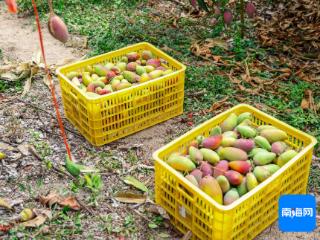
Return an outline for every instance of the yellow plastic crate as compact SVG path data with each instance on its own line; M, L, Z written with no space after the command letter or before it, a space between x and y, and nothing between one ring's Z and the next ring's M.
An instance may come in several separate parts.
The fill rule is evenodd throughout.
M183 113L185 71L186 67L149 43L143 42L82 61L59 68L57 72L60 83L65 114L67 118L81 133L90 143L96 146L100 146L141 130L174 117ZM171 74L116 92L96 98L89 98L69 81L66 77L66 74L72 71L78 71L83 72L85 67L89 65L104 64L107 62L115 62L121 59L121 57L132 51L141 52L144 50L150 50L154 56L164 59L167 63L167 66L175 71Z
M168 213L174 226L183 233L192 230L192 239L237 240L248 240L252 239L266 228L278 218L278 200L281 194L305 194L306 190L311 162L313 149L316 142L315 138L296 129L248 105L240 104L225 112L220 114L192 130L152 154L155 161L155 196L156 202L164 208ZM296 149L302 149L297 156L290 161L268 179L230 205L224 206L217 203L210 197L198 188L193 185L165 162L170 154L177 151L182 152L189 146L189 143L199 135L209 136L209 130L218 125L232 112L238 114L245 112L251 112L253 116L253 123L257 125L269 124L277 127L285 131L289 137L287 143Z

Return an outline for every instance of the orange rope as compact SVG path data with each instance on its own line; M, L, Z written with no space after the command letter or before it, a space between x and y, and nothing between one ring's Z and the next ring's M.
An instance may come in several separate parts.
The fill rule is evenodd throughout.
M50 88L54 107L55 107L57 117L61 133L66 149L69 159L72 160L71 155L70 149L67 141L67 137L65 132L64 127L59 110L58 105L58 104L55 93L55 87L52 80L46 61L43 39L40 23L39 16L35 0L32 0L33 7L37 25L41 50L42 55L45 67L45 71L50 84Z

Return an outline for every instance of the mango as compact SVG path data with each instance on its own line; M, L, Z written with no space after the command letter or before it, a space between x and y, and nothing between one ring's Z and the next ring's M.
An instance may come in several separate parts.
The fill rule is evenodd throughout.
M251 150L248 156L250 157L250 158L255 156L257 153L262 152L268 152L268 151L262 148L255 148Z
M248 119L246 119L239 124L237 125L240 126L248 126L252 127L253 125L252 121Z
M261 126L258 126L257 130L260 134L263 130L272 129L277 129L277 128L271 125L260 125Z
M237 120L237 124L239 124L243 122L243 121L247 119L250 120L252 118L252 114L249 112L243 112L245 113L241 113L238 117Z
M219 184L216 179L211 176L205 176L200 180L199 185L200 189L210 196L211 197L218 203L222 204L223 202L223 194Z
M280 167L284 165L288 162L298 154L299 153L294 150L287 150L287 151L281 154L277 160L277 165L281 166Z
M212 176L213 172L212 167L208 162L202 162L199 168L202 172L203 177L208 176Z
M253 140L251 139L238 139L234 142L233 147L241 149L246 152L250 152L255 146L255 144Z
M148 60L152 58L153 56L152 52L148 50L144 50L143 52L142 50L141 57L143 60Z
M199 146L201 146L203 141L205 138L203 135L199 135L198 137L197 135L196 141L197 141Z
M122 72L126 70L127 64L124 62L118 62L116 65L116 67L120 69L120 72Z
M112 68L113 66L114 68L114 64L111 62L109 62L104 65L107 70L111 70Z
M240 134L242 137L247 138L254 138L256 135L256 130L253 128L249 126L237 126L236 129Z
M276 141L278 142L274 142L271 147L271 151L278 155L281 155L287 148L288 147L286 143L281 141Z
M124 78L128 80L131 83L139 82L140 78L140 76L133 72L128 71L124 71L122 74Z
M271 151L271 146L267 139L261 136L256 136L254 139L255 144L259 147L260 147L269 151Z
M272 173L270 174L273 174L281 168L277 165L275 164L270 164L263 166Z
M103 89L99 87L97 89L96 87L96 91L95 89L96 93L98 93L100 95L105 95L111 93L112 91L105 89Z
M246 187L247 182L246 177L244 177L242 182L238 187L237 185L237 190L240 196L242 196L248 192L247 185Z
M136 52L131 52L127 54L126 55L126 56L128 60L128 62L134 62L140 58L140 55Z
M268 164L272 162L276 157L276 154L271 152L258 152L253 158L255 165L259 166Z
M168 70L164 70L163 73L164 77L166 75L172 74L170 73L173 73L173 70L171 69L166 69Z
M122 82L118 79L113 79L111 82L111 86L114 91L116 91L118 87L118 85Z
M203 172L199 169L195 169L189 174L192 175L193 175L197 181L199 183L203 176Z
M129 62L126 67L126 70L134 72L136 71L136 67L139 65L135 62Z
M122 83L118 84L116 89L117 91L122 90L128 88L132 86L132 84L128 82L120 82Z
M121 80L120 81L124 79L123 75L117 75L119 76L115 76L112 80L113 81L115 79Z
M181 153L179 152L174 152L172 153L171 153L167 160L167 161L171 161L177 156L181 156Z
M146 60L142 59L141 61L141 65L144 66L146 66Z
M127 56L123 56L122 58L121 56L120 62L128 63L128 59Z
M195 164L188 158L183 156L175 156L171 158L170 157L167 161L168 166L169 165L176 170L184 172L189 172L196 168Z
M202 153L198 148L191 146L189 149L189 156L192 161L196 163L198 163L202 161L203 161L204 158Z
M192 146L196 148L198 148L198 142L196 140L192 140L189 145L189 148Z
M156 59L152 58L154 59L148 59L146 63L148 65L150 65L154 67L155 68L159 67L160 65L161 67L161 63L160 59Z
M224 175L225 172L229 170L229 162L225 160L220 160L222 161L219 161L217 165L214 168L213 176L216 177L221 176L219 175Z
M223 133L222 136L225 137L231 137L237 139L238 138L238 134L234 131L227 131Z
M88 84L87 88L87 92L95 92L96 85L95 84L91 82L91 83Z
M164 71L168 70L164 67L162 66L160 66L156 68L156 70L160 70Z
M245 174L249 172L251 168L251 163L247 161L231 161L233 162L229 162L229 168L238 172L242 174Z
M248 190L249 191L250 191L255 188L259 184L257 179L255 175L251 172L247 174L246 177L246 186Z
M96 80L95 80L90 83L94 84L97 88L98 87L104 88L105 86L105 85L102 81Z
M112 86L109 84L107 85L105 85L104 89L109 90L107 91L113 92Z
M235 138L229 137L223 137L221 142L221 146L224 147L230 147L234 146L234 145L237 140Z
M94 70L93 66L89 65L85 66L84 70L85 72L89 72L91 75L94 71Z
M279 129L264 129L266 130L262 130L260 134L261 136L266 138L270 143L273 143L279 141L283 141L287 139L288 138L287 133Z
M232 170L228 170L228 171L224 173L224 177L225 175L226 177L230 183L231 185L236 186L240 185L243 180L243 175L236 171Z
M93 92L85 92L86 96L90 98L95 98L99 97L99 95Z
M216 179L219 184L220 187L223 193L226 193L230 188L230 184L228 180L225 176L221 175L216 178Z
M95 80L99 79L99 76L96 74L92 74L91 77L94 81ZM105 78L104 76L103 78Z
M256 178L259 182L262 182L271 176L271 172L266 168L263 166L256 166L254 169L253 173Z
M222 135L217 135L215 136L211 136L207 138L204 139L202 143L202 145L205 149L206 148L214 150L216 149L220 146L222 139Z
M146 67L145 65L145 69L147 73L149 73L155 70L155 67L151 66L152 65L147 65Z
M141 76L142 75L145 73L146 73L146 69L142 66L138 65L137 67L136 65L136 73Z
M23 222L28 221L34 218L35 217L35 213L30 209L28 208L26 208L22 210L19 215L20 215L20 220Z
M155 70L151 72L150 71L149 76L152 80L153 79L161 77L163 75L163 71L161 70Z
M82 81L85 86L88 86L93 80L91 77L89 72L84 72L82 75Z
M51 13L49 17L48 24L48 28L51 35L56 39L64 43L68 41L69 35L68 29L66 25L62 19L56 15L52 13Z
M80 73L79 75L79 73L75 71L72 71L68 73L67 72L66 76L69 80L74 79L72 78L77 77L81 75Z
M233 188L227 192L224 196L223 203L225 205L229 205L233 203L235 201L240 198L240 196L237 190L238 189Z
M221 135L222 134L222 130L221 130L220 126L215 126L217 127L212 128L210 131L209 135L212 136Z
M233 113L231 113L221 124L220 126L223 132L230 131L234 129L236 127L237 123L237 115Z
M74 85L78 87L79 86L81 85L80 81L78 77L76 77L72 78L72 81L71 81Z
M78 87L82 92L86 92L86 86L85 85L81 83Z
M146 82L152 79L150 77L147 73L143 73L140 78L139 82L141 83Z
M198 187L199 187L198 181L196 179L193 175L189 174L190 175L187 175L184 177L194 185Z
M111 68L111 71L115 73L115 75L119 75L121 71L121 69L116 66L115 66Z
M220 161L220 158L218 154L214 151L210 149L205 148L201 148L200 151L203 155L203 159L206 161L210 162L210 163L214 164Z
M107 83L111 81L109 80L112 80L116 75L116 73L112 71L109 71L106 76L106 81Z
M109 70L104 66L100 64L96 65L94 65L93 68L94 68L94 72L100 76L106 76Z
M238 148L231 147L227 147L220 150L220 156L223 160L224 159L231 161L246 161L248 158L247 153L244 151Z

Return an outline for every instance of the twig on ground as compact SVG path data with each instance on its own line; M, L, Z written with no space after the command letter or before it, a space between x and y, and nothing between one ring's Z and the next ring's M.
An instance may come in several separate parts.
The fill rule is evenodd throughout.
M52 169L61 175L69 177L71 179L76 181L77 179L68 173L63 171L58 168L54 166L52 166ZM39 155L34 147L30 145L28 149L31 154L36 157L39 161L43 162L43 160L41 156Z

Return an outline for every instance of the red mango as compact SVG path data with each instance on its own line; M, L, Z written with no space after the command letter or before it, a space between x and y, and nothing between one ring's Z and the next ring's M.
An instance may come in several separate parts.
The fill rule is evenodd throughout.
M214 150L217 149L220 145L223 137L221 136L223 135L214 135L216 136L211 136L203 140L202 145L205 149L206 148Z
M232 170L228 170L224 175L226 176L231 185L237 186L241 184L243 180L243 175L236 171Z
M217 177L221 175L224 175L225 172L229 170L229 162L225 160L221 160L214 168L214 174L213 172L214 177Z
M249 162L245 161L233 161L229 163L229 167L233 170L234 170L242 174L245 174L249 172L251 168L251 164Z

